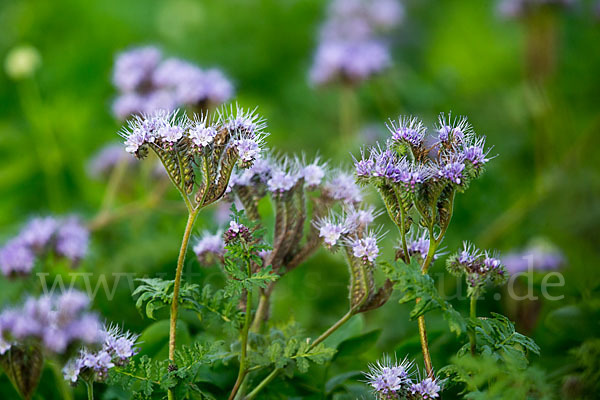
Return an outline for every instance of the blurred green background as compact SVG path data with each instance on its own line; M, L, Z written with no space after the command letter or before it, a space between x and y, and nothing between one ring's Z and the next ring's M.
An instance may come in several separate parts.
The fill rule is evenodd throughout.
M558 246L566 256L565 285L550 292L564 299L535 303L539 314L529 332L542 348L542 354L532 361L547 372L558 393L566 375L577 368L572 349L597 334L600 303L600 159L597 148L600 129L600 24L592 11L593 3L581 1L571 11L554 13L552 25L555 42L553 70L539 79L527 64L531 31L526 22L499 18L494 1L469 0L437 1L405 1L405 20L391 35L394 65L388 72L358 87L353 122L356 132L373 125L384 135L384 122L401 114L416 114L431 125L441 111L468 116L477 133L485 135L495 157L486 174L456 201L454 218L444 245L451 252L465 239L505 252L526 245L532 238L543 237ZM42 64L31 79L12 80L3 72L0 77L0 243L15 233L30 215L76 213L91 221L97 213L105 192L106 181L89 179L85 163L102 145L116 140L121 124L110 115L110 104L116 93L110 81L115 53L135 45L152 44L161 47L166 55L184 58L203 66L221 67L236 86L236 100L244 106L257 107L269 123L269 146L282 152L322 156L333 164L351 166L351 157L367 139L350 140L340 132L339 114L341 90L337 87L318 89L309 85L307 76L327 2L312 0L267 0L81 1L3 0L0 4L0 59L16 46L27 44L37 48ZM172 274L185 216L173 189L165 200L128 214L92 233L91 253L79 270L93 273L91 281L94 286L100 273L121 272L152 275L160 273ZM274 319L286 320L292 315L314 335L345 313L347 273L343 260L322 250L305 265L283 279L275 294ZM359 323L363 332L383 329L375 345L359 357L349 358L335 366L337 372L361 369L385 352L420 358L416 323L408 321L409 308L392 299L384 307L366 315ZM104 317L139 333L152 322L139 316L124 278L111 301L101 288L94 304ZM434 365L443 365L460 344L442 320L428 316ZM115 208L142 198L154 188L151 181L130 180L115 201ZM23 284L0 279L0 302L7 304L21 299ZM480 314L495 310L509 314L518 306L505 298L495 302L490 294L480 307ZM220 280L218 269L201 269L191 256L187 266L198 282ZM387 225L384 256L391 257L395 243L395 231ZM200 218L196 231L217 228L210 211ZM0 393L13 393L5 377L0 377ZM38 398L59 398L50 385ZM454 281L441 279L448 294L455 292ZM443 272L443 263L437 262L432 273ZM467 302L456 302L455 307L465 312ZM377 222L389 225L384 215Z

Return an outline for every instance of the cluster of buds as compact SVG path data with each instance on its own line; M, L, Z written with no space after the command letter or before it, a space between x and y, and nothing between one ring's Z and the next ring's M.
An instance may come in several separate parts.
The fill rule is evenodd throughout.
M381 288L376 289L374 279L375 262L379 252L378 241L379 235L369 227L377 216L373 208L357 208L353 206L344 208L341 214L331 213L327 217L316 220L315 225L326 247L332 251L342 249L347 257L350 275L350 309L354 312L362 312L377 308L384 304L391 294L391 284L388 280Z
M464 242L462 250L447 258L447 270L455 276L459 276L464 275L469 286L469 292L479 294L484 287L488 285L500 285L506 281L507 275L505 268L500 259L491 255L486 251L482 251L476 248L471 244Z
M391 60L389 46L381 36L382 31L389 30L398 25L403 16L403 8L397 0L335 0L331 4L326 22L322 26L320 34L320 42L315 54L313 65L310 71L310 78L313 83L319 85L340 81L351 84L357 84L382 71L391 65Z
M116 326L114 327L104 327L102 332L103 340L101 345L98 349L92 350L90 348L84 347L76 358L69 360L63 369L63 373L64 379L74 384L81 380L88 382L101 381L105 380L109 369L115 366L121 366L126 365L133 356L139 351L135 346L139 336L127 332L123 332Z
M128 127L122 130L121 134L125 139L126 150L139 158L144 158L151 149L163 164L170 179L187 201L188 206L198 209L215 202L223 196L228 187L230 178L236 165L245 168L251 166L260 155L265 133L266 123L253 111L247 111L239 107L219 110L216 117L212 118L208 114L196 115L191 119L176 112L158 111L148 115L136 116L128 123Z
M435 378L429 377L422 379L416 377L416 370L413 363L407 359L402 360L401 362L393 361L388 357L384 355L383 359L374 364L369 365L369 372L365 373L366 381L372 389L377 399L382 400L394 400L398 399L419 400L429 400L439 398L439 394L441 387Z
M186 61L174 58L168 58L163 60L161 51L154 46L134 48L119 54L116 59L113 74L113 83L120 93L113 104L113 112L118 119L125 119L132 115L153 112L158 109L173 110L177 108L186 106L194 109L205 110L223 103L231 98L233 94L233 86L221 71L217 69L204 70L193 64Z
M22 228L18 235L9 240L0 250L0 269L3 275L11 277L28 275L34 267L37 259L45 257L48 253L52 253L69 260L72 266L76 266L88 251L89 237L89 231L76 217L58 218L49 216L33 218Z
M406 260L410 257L417 257L422 260L426 259L430 246L430 240L429 233L423 229L416 229L414 228L407 234L406 241L408 256L405 255L404 250L401 244L396 247L396 260ZM441 254L437 251L433 256L433 260L437 259Z
M449 222L454 194L466 190L471 180L479 177L489 159L488 155L489 151L485 147L485 138L476 136L465 118L453 119L442 114L433 134L429 134L423 123L414 117L402 117L397 121L391 121L388 125L391 135L384 147L378 145L362 151L362 157L354 161L358 181L364 184L371 184L379 190L391 218L404 233L408 232L412 221L409 212L414 206L423 218L422 225L432 228L436 223L444 230Z
M223 235L224 240L224 244L227 245L235 241L246 243L253 241L252 233L249 228L242 224L236 221L231 221L229 228Z

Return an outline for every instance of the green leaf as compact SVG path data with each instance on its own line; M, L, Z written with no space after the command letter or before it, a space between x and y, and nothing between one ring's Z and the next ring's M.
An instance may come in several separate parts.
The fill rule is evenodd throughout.
M342 342L338 347L338 351L334 358L335 359L342 357L349 356L357 356L363 353L373 346L377 341L381 333L381 329L377 329L359 336L348 339Z
M331 394L334 390L340 386L349 379L359 376L362 376L363 373L360 371L350 371L335 376L328 380L325 386L325 390L327 395Z

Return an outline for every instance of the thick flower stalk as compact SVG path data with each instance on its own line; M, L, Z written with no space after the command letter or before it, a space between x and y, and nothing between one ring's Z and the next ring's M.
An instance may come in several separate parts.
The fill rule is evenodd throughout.
M237 164L242 168L250 167L260 156L265 135L265 122L253 111L247 111L239 107L219 110L215 118L206 114L194 116L190 118L177 112L158 111L148 115L134 117L121 133L125 140L126 150L139 158L145 158L150 150L155 153L163 165L171 181L180 193L188 210L188 217L177 263L171 307L171 315L169 349L169 359L174 363L176 328L179 300L179 292L184 261L194 222L200 210L222 198L228 188L230 179ZM169 398L174 395L170 391Z
M423 123L414 117L401 117L396 121L391 121L388 125L391 135L384 146L378 145L362 151L360 158L355 159L355 169L358 182L367 185L372 185L378 190L385 204L389 216L398 228L400 236L400 247L397 254L402 261L408 264L411 256L418 254L421 261L422 273L426 275L451 221L455 193L465 191L473 179L479 177L489 159L484 137L477 137L465 118L454 118L441 114L433 133L429 133ZM418 322L422 348L427 373L432 376L433 371L427 340L426 328L424 316L420 316ZM409 233L412 225L417 224L426 229L424 236L410 238Z

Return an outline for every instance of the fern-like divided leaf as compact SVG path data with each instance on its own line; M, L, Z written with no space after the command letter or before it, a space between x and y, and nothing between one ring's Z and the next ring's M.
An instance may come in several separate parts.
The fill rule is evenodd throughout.
M456 311L451 304L444 299L439 293L432 278L428 275L423 275L420 266L414 257L409 265L400 261L393 264L387 263L382 263L382 268L386 275L394 284L394 289L398 290L404 295L399 299L400 303L414 302L418 297L420 301L414 305L409 317L413 320L426 313L435 310L441 310L448 324L451 331L459 335L466 330L466 322L459 312Z
M528 363L527 355L531 352L538 355L540 354L540 347L530 338L517 332L512 322L504 316L493 312L491 318L479 318L475 321L469 321L469 328L474 330L476 334L477 346L481 353L485 355L504 362L519 369L523 369L527 367ZM465 345L459 352L459 354L467 354L469 345Z

